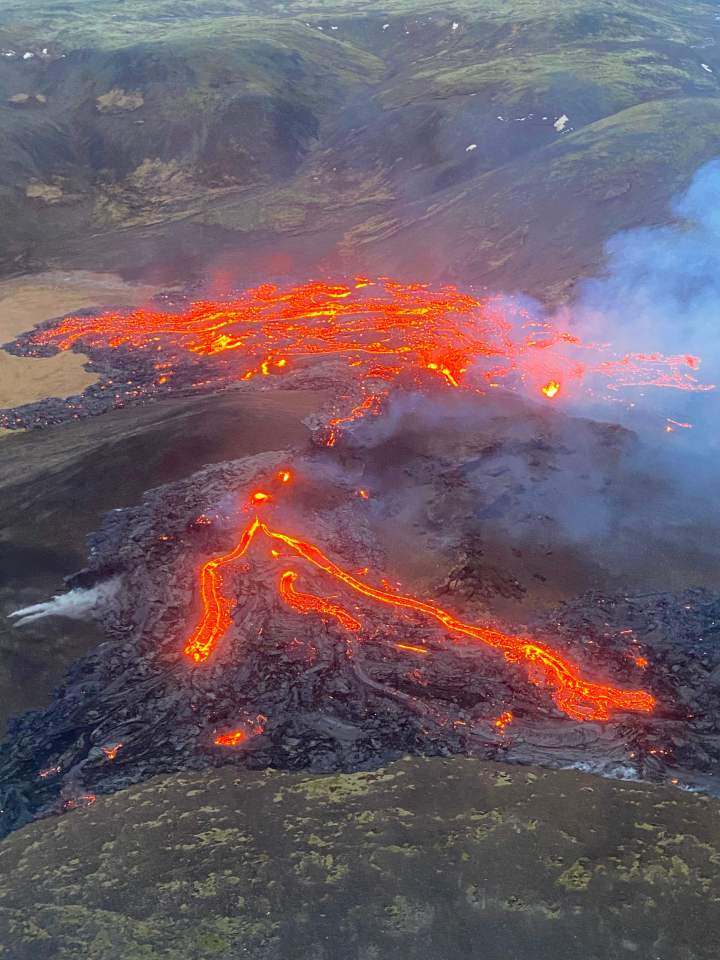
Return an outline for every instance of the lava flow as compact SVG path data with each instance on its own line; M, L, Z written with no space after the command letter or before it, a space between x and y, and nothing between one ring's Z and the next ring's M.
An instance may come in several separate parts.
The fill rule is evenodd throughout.
M656 699L645 691L621 689L588 681L581 677L576 666L549 647L522 636L505 634L498 630L466 623L432 603L385 591L361 582L333 562L314 544L273 529L256 516L244 530L236 546L229 552L206 562L200 569L201 620L185 646L185 653L197 663L207 660L231 623L232 600L223 588L222 570L245 554L258 534L281 544L289 551L364 597L396 608L409 610L438 622L454 637L464 637L502 651L508 661L525 663L532 683L544 683L551 691L556 705L569 716L578 720L608 720L613 710L652 712ZM316 613L337 622L347 630L358 631L361 627L360 622L337 604L325 598L295 592L296 573L289 569L280 577L280 594L292 608L304 614Z
M656 353L613 354L606 345L587 343L507 299L496 297L477 298L450 285L433 288L427 283L399 283L383 277L375 281L359 276L351 284L308 282L284 290L267 283L223 301L204 300L190 304L183 313L144 308L125 313L110 312L94 316L73 316L32 334L29 345L69 349L78 344L86 350L124 347L144 352L155 373L154 381L144 387L134 384L128 398L135 398L151 387L176 388L176 368L183 358L203 359L212 366L196 385L249 381L284 374L325 357L348 365L349 389L337 400L342 406L328 422L326 444L336 444L339 428L363 417L379 413L390 386L400 380L418 386L432 379L449 388L481 391L502 382L512 388L522 384L537 395L552 399L584 381L602 381L611 389L630 386L655 386L697 391L713 388L697 381L698 358L688 355L666 357Z

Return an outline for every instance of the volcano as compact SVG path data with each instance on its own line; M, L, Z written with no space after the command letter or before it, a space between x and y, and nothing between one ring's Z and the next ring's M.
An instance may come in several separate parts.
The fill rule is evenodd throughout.
M573 435L585 451L575 467L557 403L573 391L618 392L634 383L704 392L696 357L636 353L617 356L502 301L483 301L452 288L356 278L352 283L255 288L225 302L182 300L130 312L75 315L39 329L15 343L17 352L82 349L100 376L98 384L62 405L62 418L80 418L119 405L155 402L159 393L229 390L250 391L318 386L331 390L331 401L309 418L306 444L222 463L146 494L140 506L111 512L90 541L88 568L70 578L68 595L16 613L19 623L75 608L98 618L109 639L74 666L48 708L15 719L1 750L3 829L78 806L160 772L227 764L327 772L369 769L408 753L470 756L581 767L617 776L647 777L715 789L720 655L710 640L720 615L718 600L708 591L586 594L558 607L534 587L548 580L548 560L519 563L522 529L537 544L538 530L528 519L526 500L558 499L551 483L560 456L585 484L588 457L621 472L636 442L627 430L588 421L573 421ZM397 545L413 539L418 553L444 558L445 580L397 568ZM59 419L57 401L6 412L6 423L47 425ZM536 582L532 588L482 557L497 539ZM508 465L520 457L531 481L527 494Z

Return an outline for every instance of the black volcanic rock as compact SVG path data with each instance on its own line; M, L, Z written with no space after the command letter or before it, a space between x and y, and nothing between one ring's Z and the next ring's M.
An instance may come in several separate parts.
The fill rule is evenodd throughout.
M709 682L720 655L703 636L717 626L719 601L707 592L582 597L530 622L524 630L577 662L584 676L655 693L659 705L651 715L615 713L608 723L574 721L562 714L544 688L529 683L526 671L490 649L449 641L443 631L413 615L397 617L384 606L346 595L296 557L284 559L300 571L301 591L334 597L363 623L357 636L313 614L303 615L285 606L278 594L279 563L260 540L222 577L234 600L231 626L207 660L194 667L182 650L198 619L197 572L202 560L229 552L252 516L248 493L269 487L279 469L290 464L297 477L289 492L277 491L267 510L270 527L313 540L346 570L368 565L372 581L388 570L372 531L374 519L355 494L352 470L344 476L326 450L278 451L209 467L185 480L148 492L139 506L111 512L91 539L83 582L91 586L111 572L120 584L98 610L109 639L73 666L49 707L14 719L0 751L5 831L36 817L69 809L157 774L234 763L254 769L266 767L323 772L371 769L403 754L466 755L595 770L606 774L678 781L717 790L720 755L720 700ZM215 737L238 727L255 732L239 749L215 744ZM494 722L507 709L514 715L507 729ZM419 645L429 650L422 658L412 649Z

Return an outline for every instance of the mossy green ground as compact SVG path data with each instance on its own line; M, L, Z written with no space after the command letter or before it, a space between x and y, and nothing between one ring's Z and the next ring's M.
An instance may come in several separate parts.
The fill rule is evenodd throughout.
M601 780L586 776L463 760L405 760L380 771L322 778L273 772L221 771L159 779L99 801L89 809L27 827L0 844L0 956L9 960L207 960L218 958L275 958L441 960L540 960L595 960L631 956L661 960L716 960L716 936L720 921L720 835L718 802L674 790Z
M0 47L17 55L0 58L0 127L4 135L0 169L0 273L13 274L51 267L87 267L177 279L204 273L229 254L238 281L254 282L282 263L285 273L372 272L462 280L534 293L549 301L566 298L576 278L600 268L604 240L620 229L666 220L669 200L718 149L720 29L714 4L594 0L437 3L390 0L380 8L370 2L271 2L107 0L10 0L0 12ZM569 119L561 132L552 123L564 113Z

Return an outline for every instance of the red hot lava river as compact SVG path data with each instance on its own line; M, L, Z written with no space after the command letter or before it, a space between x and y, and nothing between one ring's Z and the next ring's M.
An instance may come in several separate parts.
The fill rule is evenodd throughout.
M472 641L502 651L508 661L522 663L528 668L530 682L547 685L557 706L570 717L579 720L609 720L612 710L652 712L656 699L649 693L638 690L625 690L583 679L575 665L548 646L523 636L507 634L493 628L466 623L433 603L385 591L360 581L331 560L313 543L273 529L257 515L247 524L233 550L204 562L200 570L199 581L202 609L200 621L185 645L185 653L198 664L208 659L231 624L233 601L224 589L223 570L245 555L258 536L281 544L287 553L307 561L314 567L367 599L421 615L438 622L455 638L468 638ZM346 630L356 632L363 626L357 618L329 599L295 591L298 573L290 569L280 573L279 594L291 608L303 614L315 614L335 621ZM254 493L250 502L257 502ZM418 646L418 652L427 652Z
M33 335L33 342L68 349L76 345L157 351L163 357L156 365L159 385L171 383L178 356L184 354L225 360L224 375L240 383L289 371L296 365L330 357L347 363L351 388L326 425L325 445L335 446L343 427L367 415L379 415L391 385L402 377L416 384L431 376L448 387L482 393L504 381L508 386L523 384L551 401L586 380L603 381L610 390L626 386L654 386L688 390L713 389L696 381L697 357L634 353L615 356L601 345L585 343L499 298L478 299L449 285L434 289L423 283L408 284L357 277L351 285L310 282L283 290L267 283L225 301L198 301L181 313L150 309L68 318ZM468 640L501 652L506 660L525 666L531 683L545 685L562 712L577 720L608 721L613 711L652 712L657 701L643 690L626 690L584 679L576 665L549 646L532 639L465 622L431 602L389 592L362 582L333 561L315 544L275 528L255 514L229 552L203 562L199 572L201 617L184 650L197 665L208 659L232 622L233 603L224 583L224 572L259 540L274 545L273 557L295 556L368 601L415 614L439 623L454 640ZM359 619L329 599L296 591L297 570L282 570L277 586L281 597L296 612L318 615L355 634L363 628ZM240 730L217 739L223 746L241 744L249 734ZM272 497L261 490L249 497L252 508L265 507ZM276 477L284 484L292 477L288 469ZM501 728L512 719L509 713L496 721Z

